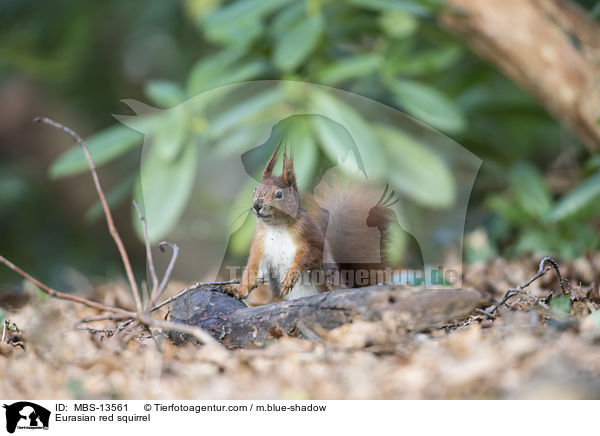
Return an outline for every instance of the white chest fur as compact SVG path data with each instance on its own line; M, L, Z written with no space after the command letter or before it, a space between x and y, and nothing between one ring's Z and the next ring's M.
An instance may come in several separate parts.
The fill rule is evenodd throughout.
M296 246L286 226L270 226L266 228L264 236L264 253L260 268L263 274L270 274L273 278L277 278L281 280L289 268L296 254Z
M295 244L286 226L265 226L264 240L264 251L263 258L259 266L260 271L263 277L271 282L272 291L274 291L273 286L279 285L276 291L280 291L280 284L291 265L296 255L297 249ZM288 300L310 295L315 295L319 293L317 288L309 284L302 283L302 276L289 294L284 297Z

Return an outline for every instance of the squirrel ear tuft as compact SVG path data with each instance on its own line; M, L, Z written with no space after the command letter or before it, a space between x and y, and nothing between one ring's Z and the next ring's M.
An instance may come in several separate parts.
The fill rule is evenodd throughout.
M278 145L269 160L266 167L263 172L262 176L262 180L264 180L271 177L273 169L277 160L278 153L280 148L280 145Z
M293 167L293 157L287 157L287 154L284 150L283 163L282 179L285 185L290 186L295 186L296 182L295 175Z

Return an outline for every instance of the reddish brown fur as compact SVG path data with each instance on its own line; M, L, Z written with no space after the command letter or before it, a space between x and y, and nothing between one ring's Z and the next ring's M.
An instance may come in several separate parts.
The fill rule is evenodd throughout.
M293 165L293 159L284 152L283 161L283 169L281 177L273 177L272 173L278 154L278 146L266 165L261 184L255 189L253 201L254 211L258 218L247 265L242 277L242 281L237 295L242 298L258 285L257 281L260 262L264 256L264 235L266 231L266 226L285 226L296 248L296 254L291 265L281 283L281 290L283 295L287 294L294 286L301 272L307 270L321 270L323 266L323 251L324 237L320 228L303 206L298 193ZM282 198L276 198L279 192ZM323 285L322 292L327 289Z

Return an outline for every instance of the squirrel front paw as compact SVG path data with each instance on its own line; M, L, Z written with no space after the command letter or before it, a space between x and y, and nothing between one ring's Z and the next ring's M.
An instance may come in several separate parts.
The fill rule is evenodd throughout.
M240 300L241 300L247 297L250 291L250 288L248 284L243 283L237 286L238 287L232 286L230 289L233 296Z
M281 283L281 293L285 296L292 290L296 283L301 271L289 269L285 275Z

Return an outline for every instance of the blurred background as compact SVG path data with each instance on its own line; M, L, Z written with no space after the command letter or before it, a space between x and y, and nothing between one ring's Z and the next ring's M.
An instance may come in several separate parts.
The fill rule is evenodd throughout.
M144 271L144 249L133 227L131 200L137 182L143 135L117 122L111 114L133 114L119 99L135 99L166 110L204 91L229 83L265 79L302 80L355 92L405 112L450 137L483 160L468 209L463 260L469 263L487 261L496 257L522 258L529 255L551 255L566 260L588 255L599 248L600 155L583 146L569 129L563 127L533 98L441 27L437 15L444 2L435 0L349 0L338 2L319 0L215 0L102 2L1 0L0 9L0 253L45 282L61 290L86 289L94 279L105 280L123 276L119 258L108 232L82 155L67 135L31 121L37 115L48 116L80 132L92 149L121 234L139 272ZM177 119L158 122L174 141L187 127ZM0 268L0 289L18 285L22 280L7 268ZM596 0L577 1L596 21L600 12ZM315 167L331 145L319 137ZM175 181L174 190L186 191L186 177ZM238 254L247 249L248 238L237 244ZM185 206L185 197L175 209Z

